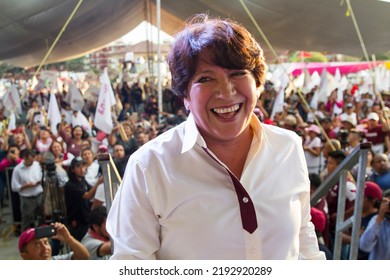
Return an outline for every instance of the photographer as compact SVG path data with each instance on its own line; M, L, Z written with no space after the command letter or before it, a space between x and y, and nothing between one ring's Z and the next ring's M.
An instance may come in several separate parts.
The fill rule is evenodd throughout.
M377 216L372 217L366 229L360 238L359 247L361 250L369 253L369 260L390 260L390 244L389 240L390 224L390 203L390 190L387 190L384 194Z
M71 235L65 225L57 222L51 224L55 230L55 235L51 236L52 239L58 240L64 243L72 250L68 253L60 255L52 256L52 248L50 243L48 237L37 237L36 234L39 230L43 229L43 227L35 228L28 228L20 235L18 247L20 252L21 257L25 260L85 260L89 259L89 254L87 249L78 241Z

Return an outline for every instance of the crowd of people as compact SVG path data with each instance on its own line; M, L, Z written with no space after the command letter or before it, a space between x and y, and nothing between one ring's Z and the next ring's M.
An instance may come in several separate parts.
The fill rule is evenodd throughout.
M17 116L15 129L7 129L6 122L3 123L0 139L0 204L1 208L12 204L13 219L15 224L15 234L20 237L19 248L23 259L46 258L49 250L54 259L84 259L74 254L58 257L63 250L73 251L73 247L69 245L67 236L65 242L58 225L65 225L70 236L87 247L90 253L88 259L107 259L111 252L110 242L105 227L106 212L104 202L103 176L96 157L100 153L110 153L120 176L123 176L128 158L145 143L172 127L186 120L187 116L181 104L169 89L164 89L164 112L158 112L156 91L152 88L140 87L137 82L123 82L121 86L113 87L118 98L121 102L121 110L113 113L114 126L110 134L105 134L93 125L86 126L85 122L77 122L77 116L84 115L86 119L92 119L96 103L86 102L83 110L72 110L71 105L66 102L67 91L57 92L56 96L63 118L57 127L57 131L53 132L50 126L50 121L46 118L50 96L48 88L29 90L22 104L22 112ZM34 238L34 229L38 226L55 223L60 233L49 241ZM7 121L7 108L3 105L0 110L0 121ZM37 243L31 248L41 248L41 252L30 254L29 243ZM52 175L55 180L53 185Z
M163 91L163 112L158 112L157 91L149 83L129 82L125 81L112 87L121 106L113 111L114 128L110 134L103 133L91 123L86 127L85 122L79 122L78 116L83 115L88 119L93 119L96 102L86 102L83 110L75 110L65 101L68 93L65 89L55 94L63 116L55 132L50 127L46 115L49 98L48 89L30 90L24 102L14 129L8 130L3 126L0 141L0 206L4 207L5 199L15 199L20 207L13 209L14 220L20 222L20 228L15 229L19 239L19 251L23 259L108 259L112 254L110 236L106 228L107 213L104 203L103 177L97 161L97 154L110 152L120 176L123 177L130 157L146 143L190 118L189 123L197 124L208 143L203 147L209 157L217 162L214 153L230 162L229 171L235 187L237 182L233 179L251 175L244 172L245 156L241 158L241 168L235 167L237 158L231 159L220 144L213 146L213 130L206 126L202 127L201 98L196 93L203 83L210 81L202 78L195 82L185 75L173 83L182 96L178 98L168 86ZM295 144L287 149L287 142L280 146L287 153L294 153L296 141L302 147L309 178L299 178L278 166L296 180L310 180L311 193L315 191L321 184L361 142L372 142L366 166L367 180L364 193L362 224L359 246L359 259L390 259L389 228L390 168L389 164L390 146L390 98L385 92L379 97L369 92L359 93L350 89L345 90L342 100L337 100L336 90L330 94L327 102L319 102L316 108L306 108L316 91L316 86L304 95L306 103L298 93L292 93L285 101L284 109L271 118L276 92L271 82L266 82L263 92L254 99L254 110L246 115L254 114L259 119L246 123L245 131L251 131L243 136L246 152L251 148L253 129L260 120L268 136L279 141L273 126L280 127L295 133L287 134L290 142ZM328 195L320 199L316 205L311 205L311 217L316 230L320 250L330 259L332 254L337 207L338 185L334 185ZM350 173L346 188L346 217L352 216L356 195L357 166ZM205 66L203 59L199 67L211 68L221 80L231 78L221 71L224 59L216 54L213 61ZM50 240L46 237L37 238L35 231L44 224L50 224L57 230ZM59 192L48 195L47 176L55 173ZM238 72L230 76L244 76L253 87L253 96L261 83L246 72ZM351 234L347 230L343 235L343 257L347 258ZM216 107L213 114L223 116L224 122L234 114L227 109ZM191 91L187 93L187 88L179 88L186 79L192 83ZM172 54L170 66L180 74L174 63L176 58ZM135 158L130 165L131 171L138 172ZM0 111L0 121L6 120L4 106ZM177 156L178 146L167 151ZM219 133L230 137L228 130L224 128ZM136 185L138 178L126 178ZM167 248L162 254L169 256L171 249ZM201 52L205 60L209 59L207 52ZM257 232L257 222L255 227L247 232ZM172 162L173 166L180 169L184 167ZM140 201L145 198L139 194L135 194ZM162 151L154 151L158 158ZM132 210L133 205L122 204ZM181 154L184 163L189 160ZM118 245L123 245L122 240L117 239ZM295 153L296 161L301 157ZM245 205L248 198L243 197ZM151 218L156 223L156 216ZM277 155L269 154L273 158Z
M276 114L274 121L268 118L272 110L272 97L274 93L271 86L270 91L259 98L259 116L266 122L294 131L301 137L313 193L321 184L354 149L364 142L371 142L371 147L368 151L366 171L366 185L364 194L363 211L358 259L390 259L389 227L390 223L389 217L390 175L389 159L390 155L390 112L389 93L383 93L379 96L371 92L360 93L352 88L344 91L343 100L335 100L337 89L329 96L326 103L320 102L317 108L306 109L298 93L286 99L283 111ZM318 230L319 241L326 251L332 252L334 244L334 235L338 201L338 183L330 189L328 194L312 207L321 211L312 214ZM346 195L345 218L352 217L356 195L356 184L358 173L358 164L348 174L346 189ZM350 237L350 231L343 232L342 258L349 259ZM304 95L309 105L316 88Z

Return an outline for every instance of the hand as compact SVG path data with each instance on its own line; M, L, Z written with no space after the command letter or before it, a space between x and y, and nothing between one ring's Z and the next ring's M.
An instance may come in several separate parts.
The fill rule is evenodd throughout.
M386 213L387 212L389 211L389 207L390 199L387 197L383 197L379 208L378 215L378 219L383 220Z
M55 235L51 238L56 239L65 243L72 237L67 228L64 224L57 222L55 223L50 224L53 225L56 230L56 235Z

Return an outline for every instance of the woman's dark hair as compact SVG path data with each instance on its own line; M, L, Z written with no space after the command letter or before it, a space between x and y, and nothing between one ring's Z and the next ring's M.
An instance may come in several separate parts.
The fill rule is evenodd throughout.
M82 129L82 134L81 139L83 139L83 140L88 138L88 134L84 129L82 126L78 125L77 125L73 127L71 132L72 138L74 137L74 133L75 129L79 127L80 128Z
M58 143L62 148L63 151L64 149L62 143L56 140L53 140L53 141L50 146L49 149L49 150L54 156L53 149L52 148L54 144Z
M338 165L346 158L346 155L344 151L340 150L333 150L335 151L330 151L328 155L328 156L332 158L336 161Z
M245 69L251 71L258 87L264 84L266 66L263 55L263 51L250 33L241 24L229 19L223 20L215 18L210 18L205 14L199 14L188 20L185 28L175 35L175 41L172 46L167 58L172 77L172 91L183 99L187 94L188 85L194 74L196 69L200 54L205 51L209 51L213 63L221 67L228 69Z

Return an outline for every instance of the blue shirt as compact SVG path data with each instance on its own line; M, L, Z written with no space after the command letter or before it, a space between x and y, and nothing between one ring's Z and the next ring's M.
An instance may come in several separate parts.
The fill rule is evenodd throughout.
M376 214L370 221L366 229L360 238L359 244L359 248L364 251L369 253L369 260L390 260L390 221L385 218L382 223L379 224L376 222L377 216Z
M372 174L370 180L371 180L378 184L382 190L383 191L390 189L390 172L388 172L384 174L380 175L376 172Z

